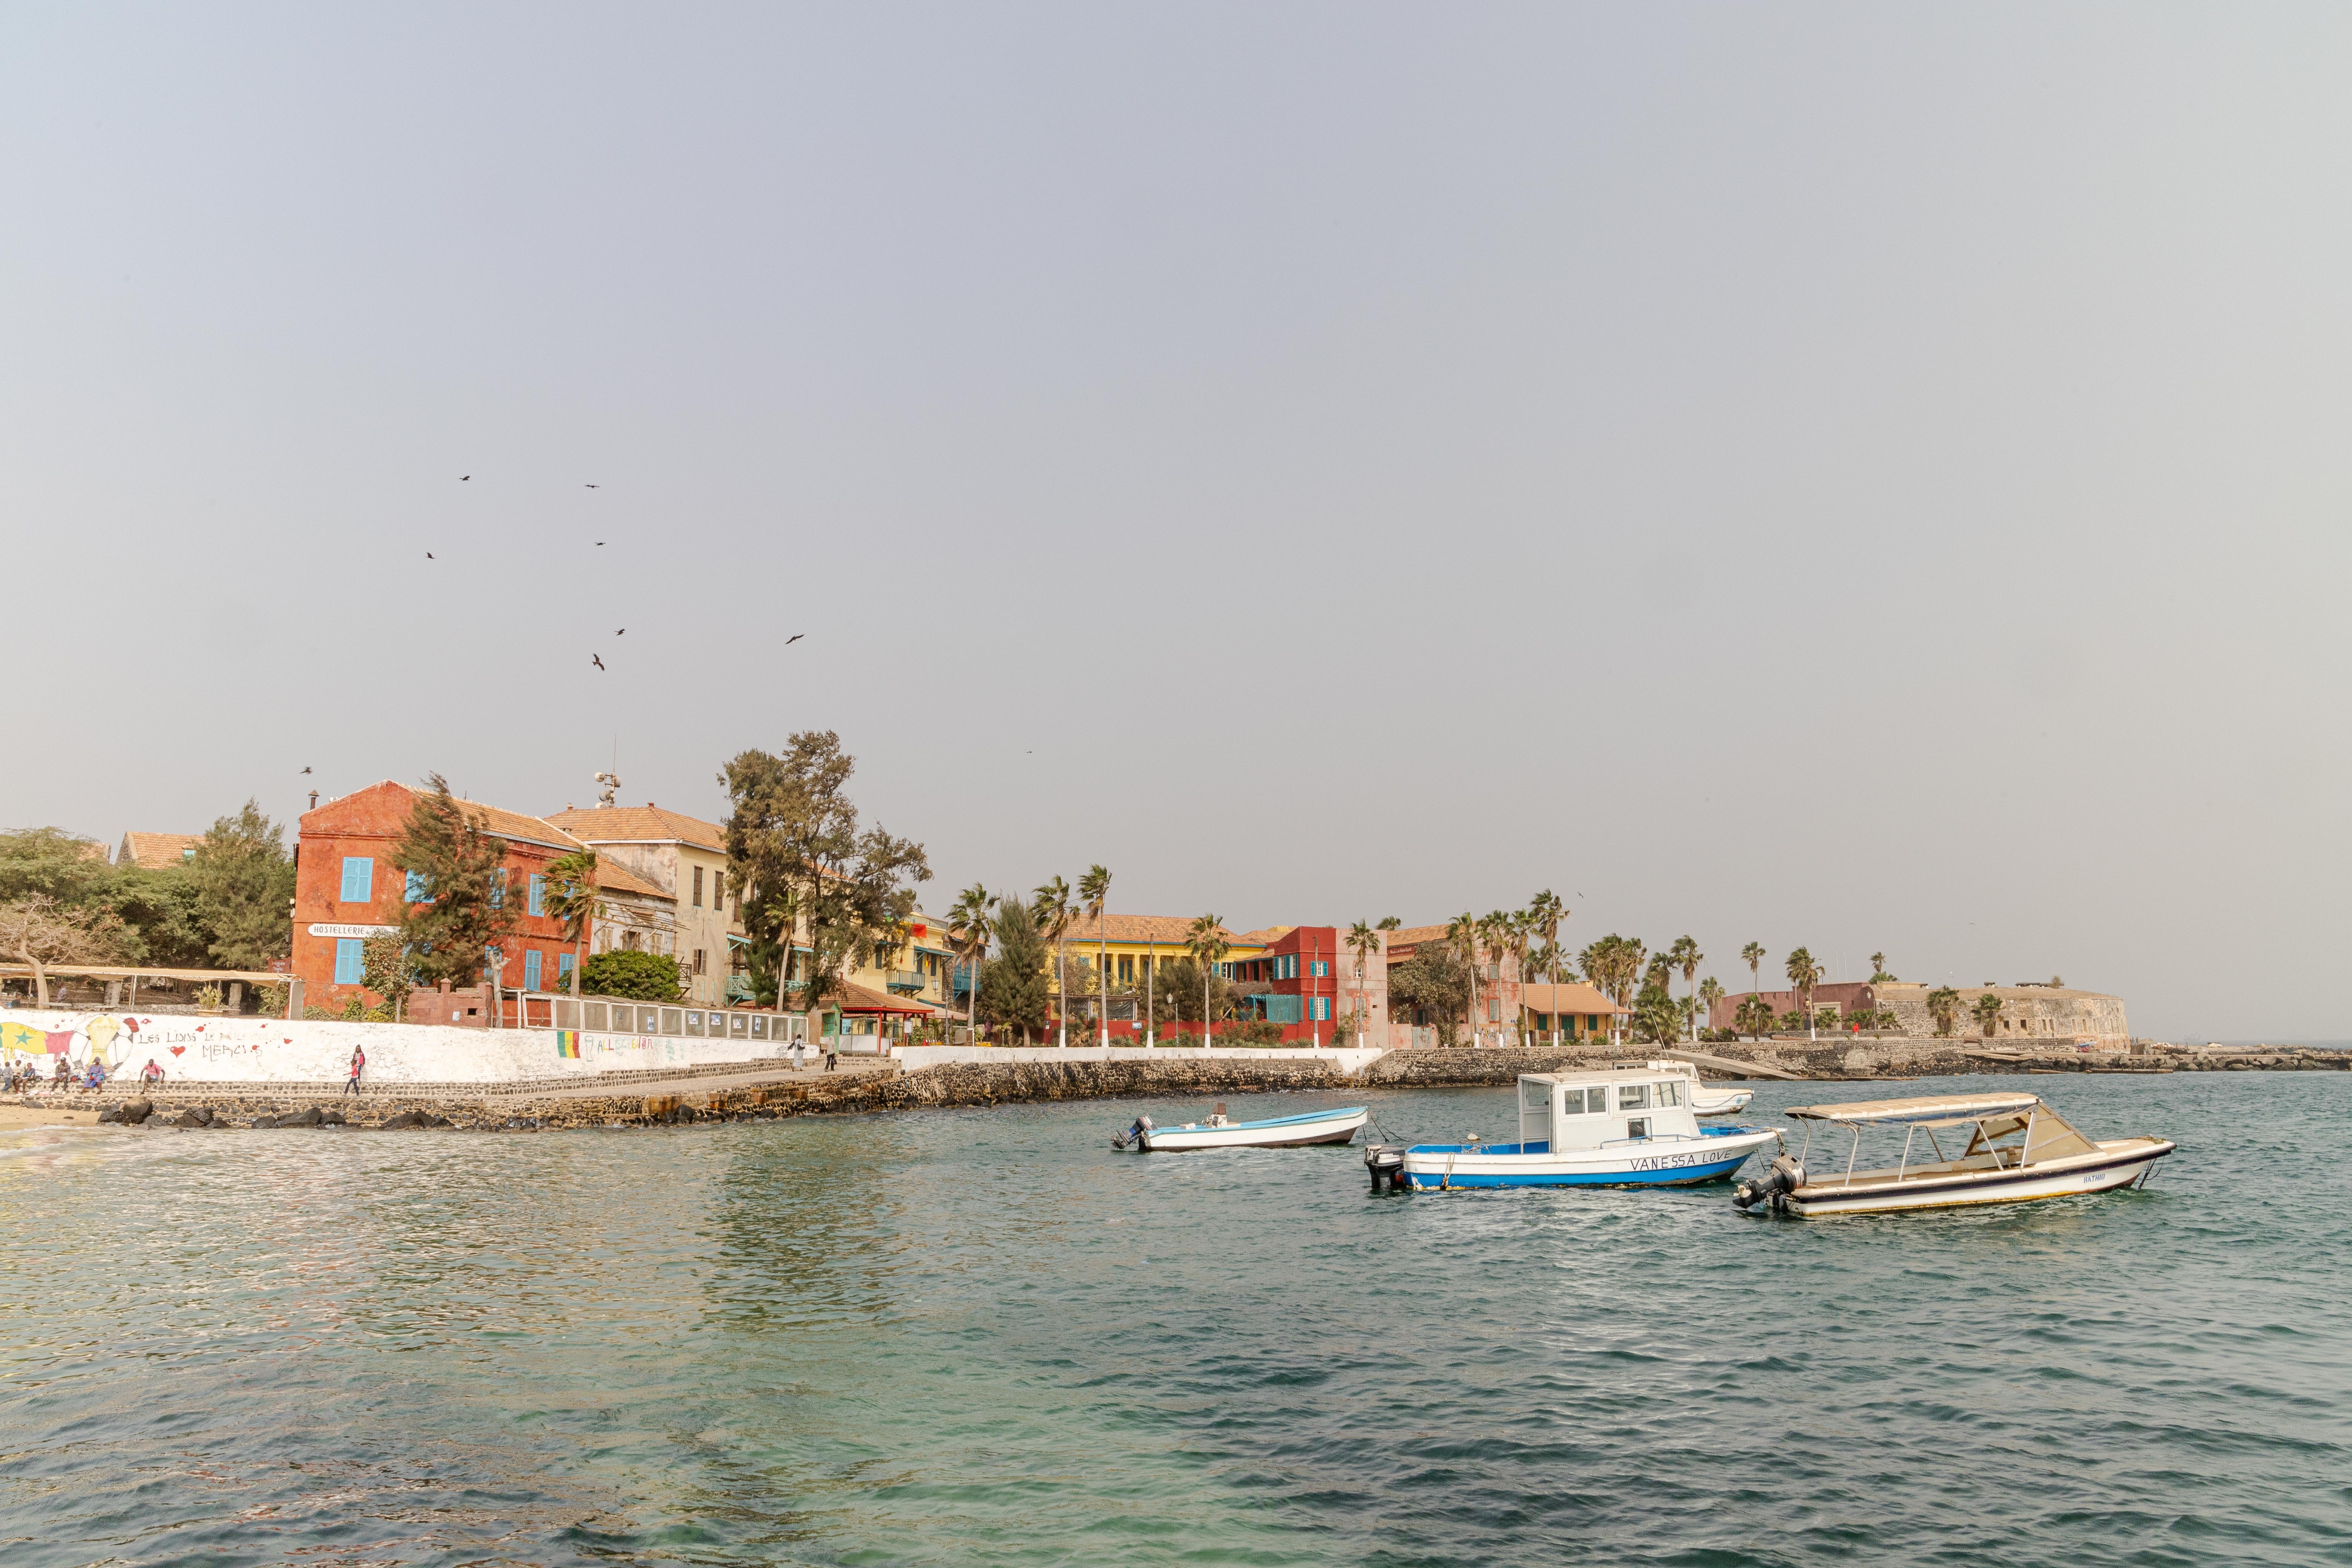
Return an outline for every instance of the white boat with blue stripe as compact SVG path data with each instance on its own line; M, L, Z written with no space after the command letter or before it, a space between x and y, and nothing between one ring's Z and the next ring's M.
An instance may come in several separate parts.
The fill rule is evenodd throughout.
M1163 1152L1244 1147L1285 1148L1348 1143L1370 1117L1366 1106L1336 1108L1278 1118L1239 1121L1227 1119L1223 1102L1219 1102L1212 1115L1202 1121L1163 1128L1154 1124L1150 1117L1139 1117L1127 1131L1113 1142L1116 1147L1136 1146L1142 1152Z
M1516 1142L1488 1143L1476 1138L1464 1143L1374 1147L1366 1156L1377 1186L1384 1173L1401 1190L1541 1186L1636 1186L1696 1184L1730 1177L1757 1149L1780 1139L1775 1130L1736 1126L1699 1126L1691 1102L1693 1083L1683 1071L1654 1068L1520 1076L1517 1081L1519 1136Z

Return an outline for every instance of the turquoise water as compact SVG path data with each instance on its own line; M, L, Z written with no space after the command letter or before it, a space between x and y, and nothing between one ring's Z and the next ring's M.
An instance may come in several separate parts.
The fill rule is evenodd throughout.
M2352 1074L2020 1079L2096 1136L2155 1131L2182 1142L2146 1191L1980 1213L1796 1223L1736 1215L1725 1188L1370 1196L1355 1150L1115 1155L1107 1136L1146 1106L1119 1102L639 1131L516 1134L63 1131L0 1134L0 1561L17 1568L92 1563L1762 1563L2143 1564L2352 1563L2352 1280L2340 1151ZM1510 1133L1512 1092L1502 1089L1369 1095L1389 1130L1429 1140ZM1814 1084L1767 1086L1746 1121L1791 1103L1896 1091ZM1231 1098L1235 1115L1302 1110L1307 1097Z

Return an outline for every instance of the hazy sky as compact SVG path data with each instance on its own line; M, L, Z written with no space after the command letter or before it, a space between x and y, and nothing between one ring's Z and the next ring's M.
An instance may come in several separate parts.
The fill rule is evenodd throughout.
M1742 942L1809 946L1847 980L1880 948L1906 979L2064 979L2126 996L2136 1032L2183 1037L2347 1037L2346 587L2352 561L2352 12L2340 5L1390 6L12 6L0 15L0 469L11 723L0 824L194 831L251 795L289 817L305 797L441 771L471 795L530 812L588 804L617 746L624 799L721 816L720 763L805 727L841 731L868 813L932 850L927 903L1110 865L1116 908L1265 923L1434 921L1560 891L1570 937L1696 935L1727 984Z

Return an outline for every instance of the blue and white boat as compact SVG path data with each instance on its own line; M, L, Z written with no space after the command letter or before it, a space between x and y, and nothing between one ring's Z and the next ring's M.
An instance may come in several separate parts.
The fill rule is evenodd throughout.
M1114 1147L1136 1146L1140 1152L1176 1152L1226 1148L1286 1148L1349 1142L1369 1118L1368 1107L1345 1107L1264 1120L1234 1121L1227 1118L1221 1101L1206 1120L1161 1129L1145 1115L1114 1141Z
M1695 1184L1729 1177L1757 1150L1780 1139L1771 1128L1699 1126L1692 1104L1692 1080L1680 1070L1649 1068L1523 1075L1517 1079L1518 1140L1495 1144L1477 1139L1457 1144L1375 1145L1366 1152L1375 1187L1385 1177L1400 1190L1574 1185L1635 1186Z

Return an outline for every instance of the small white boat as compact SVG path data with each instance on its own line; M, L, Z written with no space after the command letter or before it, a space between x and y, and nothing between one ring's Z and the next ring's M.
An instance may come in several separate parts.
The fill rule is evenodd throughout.
M1695 1114L1702 1118L1732 1114L1745 1109L1753 1100L1754 1090L1729 1085L1707 1085L1700 1081L1696 1067L1691 1063L1676 1060L1651 1060L1644 1065L1647 1069L1675 1071L1684 1074L1689 1079L1691 1104Z
M1987 1092L1793 1108L1785 1114L1808 1124L1805 1143L1796 1154L1781 1153L1760 1179L1741 1183L1733 1198L1737 1207L1805 1217L2009 1203L2106 1191L2145 1182L2156 1162L2174 1152L2175 1142L2148 1135L2102 1141L2085 1137L2031 1093ZM1843 1170L1812 1173L1804 1164L1816 1124L1843 1126L1853 1139ZM1863 1128L1902 1126L1906 1134L1899 1163L1893 1168L1856 1169ZM1956 1157L1947 1157L1937 1133L1956 1134L1968 1128L1967 1142ZM1918 1151L1916 1140L1924 1131L1929 1149ZM1914 1162L1914 1153L1931 1153L1933 1158Z
M1280 1148L1349 1143L1370 1118L1367 1107L1339 1108L1274 1119L1242 1121L1229 1121L1221 1101L1209 1119L1162 1129L1146 1115L1114 1141L1114 1147L1136 1146L1140 1152L1178 1152L1239 1147Z
M1694 1184L1729 1177L1754 1151L1780 1138L1773 1129L1698 1126L1691 1101L1690 1080L1678 1070L1635 1074L1623 1069L1519 1076L1518 1080L1518 1141L1493 1145L1476 1139L1462 1143L1372 1147L1366 1153L1376 1190L1384 1177L1401 1190L1570 1185L1646 1186Z

